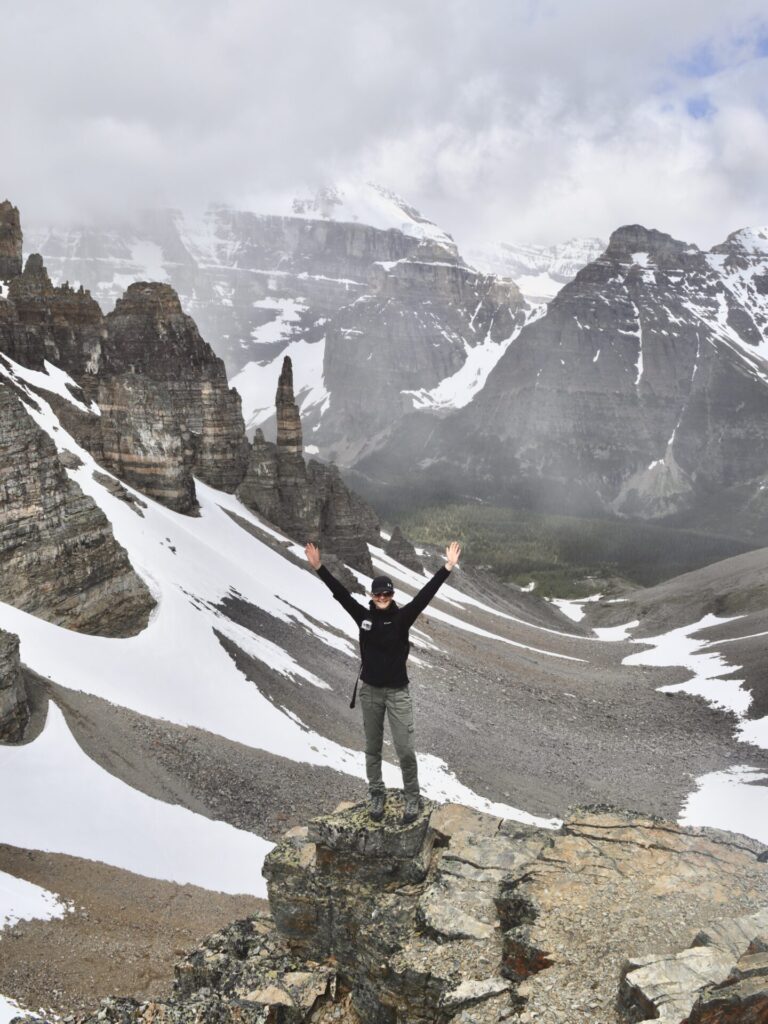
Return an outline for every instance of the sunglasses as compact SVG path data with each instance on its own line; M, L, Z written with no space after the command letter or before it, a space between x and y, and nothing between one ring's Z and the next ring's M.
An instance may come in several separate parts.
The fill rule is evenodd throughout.
M394 591L387 591L381 593L373 594L371 595L374 600L380 598L387 598L389 599L394 597Z

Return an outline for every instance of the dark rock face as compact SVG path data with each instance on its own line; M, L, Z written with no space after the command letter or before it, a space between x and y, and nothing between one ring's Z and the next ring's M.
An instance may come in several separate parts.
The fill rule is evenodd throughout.
M2 350L17 362L32 369L43 370L45 359L64 369L77 381L83 374L95 372L98 367L102 345L106 337L104 320L99 306L83 288L74 291L67 283L57 288L53 286L40 256L33 253L27 260L23 272L11 282L8 293L19 329L2 338Z
M53 622L81 632L118 636L132 636L146 626L154 601L142 580L134 573L124 549L116 543L109 522L93 501L69 478L48 435L39 428L9 384L0 384L0 599Z
M26 691L21 671L19 656L19 639L14 635L0 629L0 742L13 742L21 738L29 714Z
M311 539L347 563L370 575L373 571L366 542L380 543L379 524L373 510L345 486L337 467L312 460L306 464L302 452L302 429L297 405L294 398L291 359L285 356L276 394L277 444L265 441L260 430L255 432L247 473L237 493L244 503L300 542Z
M471 483L477 493L501 495L521 487L548 506L573 511L610 511L649 518L709 516L712 525L731 529L734 514L742 516L743 529L758 528L765 505L762 486L768 476L766 449L768 414L768 363L761 347L768 308L759 290L760 275L768 271L768 249L746 255L732 239L726 251L706 253L664 234L635 225L616 230L604 254L586 267L552 300L544 317L525 327L491 372L485 386L472 403L443 422L413 423L383 457L373 456L357 466L362 471L391 477L395 466L418 465L426 473Z
M9 281L22 272L22 244L23 240L18 209L11 204L7 199L0 203L0 281Z
M391 535L385 546L385 553L409 568L419 573L423 572L424 567L418 557L413 545L402 532L399 526L395 526Z

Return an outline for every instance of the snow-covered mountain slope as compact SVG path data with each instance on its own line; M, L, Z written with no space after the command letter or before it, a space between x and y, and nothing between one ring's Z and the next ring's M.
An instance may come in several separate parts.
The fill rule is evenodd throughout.
M610 512L647 518L677 517L673 522L766 541L768 378L766 319L768 315L768 258L762 250L761 232L740 233L708 254L660 232L633 225L615 231L604 254L581 270L548 306L545 315L525 326L495 365L473 402L436 425L431 418L411 418L408 431L355 466L363 474L389 482L416 464L441 483L451 480L454 491L502 497L523 490L532 502L570 513Z
M606 243L598 237L572 239L564 243L547 246L501 242L491 246L472 248L467 251L466 257L469 262L483 272L514 280L526 299L533 304L548 302L585 266L599 256L606 249Z
M265 214L214 207L198 218L171 210L147 212L128 224L68 231L27 231L25 251L40 250L54 281L80 282L108 309L131 281L145 279L171 282L205 337L225 361L231 381L241 394L247 427L259 427L272 416L276 360L291 356L302 417L321 456L348 464L364 446L361 438L390 435L403 414L425 405L447 410L468 401L532 311L515 287L466 266L450 237L397 197L379 186L344 184L293 204L296 208Z
M289 209L263 211L306 218L359 223L382 230L395 230L414 237L435 242L453 255L457 255L456 245L450 235L428 220L396 193L374 182L345 181L321 188L310 198L294 198Z

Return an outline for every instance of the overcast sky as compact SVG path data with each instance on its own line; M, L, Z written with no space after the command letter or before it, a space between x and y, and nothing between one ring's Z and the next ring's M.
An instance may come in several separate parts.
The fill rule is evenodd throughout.
M619 223L640 222L707 246L739 227L768 223L768 11L764 0L414 0L67 0L0 0L0 153L0 197L14 200L28 224L109 215L142 205L199 206L213 200L256 209L277 194L346 178L374 180L398 192L465 244L497 240L552 242L578 235L607 236Z

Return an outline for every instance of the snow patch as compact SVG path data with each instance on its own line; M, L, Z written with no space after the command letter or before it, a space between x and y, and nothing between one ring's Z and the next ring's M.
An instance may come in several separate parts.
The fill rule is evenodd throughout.
M20 746L0 746L0 774L15 781L0 790L0 818L3 823L3 841L14 846L71 855L101 862L150 877L232 894L246 893L266 897L266 885L259 872L262 861L274 844L220 821L212 821L179 806L157 800L133 789L91 761L76 743L58 707L51 700L44 729L34 742ZM139 842L126 842L129 836L140 837Z
M0 871L0 930L10 927L22 920L47 920L60 919L74 909L72 902L64 901L57 895L37 885L15 877L5 872Z

